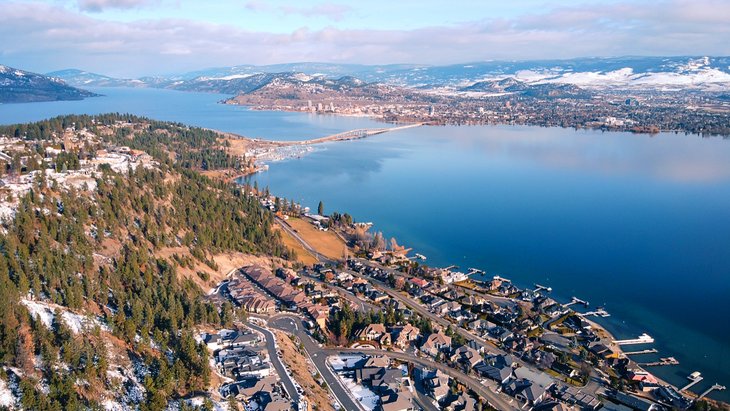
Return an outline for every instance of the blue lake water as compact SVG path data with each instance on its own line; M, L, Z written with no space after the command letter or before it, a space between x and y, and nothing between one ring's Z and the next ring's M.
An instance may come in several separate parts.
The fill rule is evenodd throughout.
M550 128L481 126L477 127L420 127L349 142L325 144L306 157L272 164L269 170L253 177L260 186L269 186L273 193L313 207L322 199L327 211L350 212L358 221L373 221L376 229L427 256L429 265L484 268L489 275L499 274L527 287L535 283L552 286L556 298L565 302L573 295L591 302L591 307L603 305L613 316L598 320L619 338L631 338L645 331L654 337L661 356L676 356L680 366L652 368L654 373L680 386L691 371L701 371L706 379L696 387L700 391L715 382L730 383L730 140L670 134L652 136ZM257 111L217 104L224 96L143 89L99 89L106 96L77 102L38 103L0 106L0 123L31 121L66 113L127 112L269 139L308 139L355 128L383 126L368 119ZM727 391L710 396L729 401Z

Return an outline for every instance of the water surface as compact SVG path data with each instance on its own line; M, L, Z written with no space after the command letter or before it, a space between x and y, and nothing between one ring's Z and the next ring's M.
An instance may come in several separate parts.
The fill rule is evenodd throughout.
M554 287L555 297L567 303L572 295L606 307L613 317L599 320L619 338L633 338L644 331L655 337L660 356L676 356L681 365L649 370L682 387L688 374L698 369L707 379L698 386L703 389L716 381L730 383L730 300L730 140L669 134L655 136L531 127L422 127L377 136L366 140L328 144L305 158L273 164L270 170L252 178L261 186L269 186L273 192L314 208L321 199L327 211L349 212L361 221L373 221L376 229L427 256L429 265L475 267L510 278L523 287L537 283ZM728 398L724 392L713 396ZM657 359L647 355L642 361Z
M565 302L573 295L605 307L613 316L599 321L619 338L629 338L646 331L656 338L660 356L677 356L681 365L650 370L680 387L689 373L698 369L706 379L696 387L701 391L716 381L730 386L730 199L730 140L669 134L653 136L527 127L479 127L424 127L379 135L364 140L326 144L305 158L272 164L270 170L254 177L261 186L268 185L274 193L315 208L321 199L327 211L349 212L359 220L376 222L376 229L427 256L429 265L475 267L513 279L520 287L539 283L553 287L556 298ZM382 124L367 119L249 110L217 103L227 96L148 89L94 89L105 96L81 101L0 105L0 124L38 120L62 114L125 112L262 138L297 140ZM730 400L727 392L712 394L714 398Z

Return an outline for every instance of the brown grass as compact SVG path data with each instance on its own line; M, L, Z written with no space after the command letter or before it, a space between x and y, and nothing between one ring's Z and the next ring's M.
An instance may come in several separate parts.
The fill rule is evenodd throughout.
M300 353L288 335L280 331L276 331L276 338L279 346L282 352L282 360L291 371L294 378L302 387L308 400L310 410L315 410L334 411L329 395L328 391L317 383L312 375L311 368L303 354Z
M224 139L231 145L228 148L229 154L233 156L241 156L245 154L248 150L250 144L250 140L242 138L229 137Z
M282 240L286 247L293 249L296 253L297 257L296 260L306 265L312 265L317 263L317 259L313 256L294 238L287 232L282 229L278 225L273 227L282 233Z
M271 268L273 260L278 265L282 265L281 261L277 259L275 261L270 257L256 256L248 254L234 252L218 254L211 257L218 267L216 271L205 264L193 258L187 247L179 246L181 247L167 247L160 249L155 252L155 256L159 258L164 258L172 262L174 254L192 258L194 262L194 268L178 266L177 270L178 274L185 278L189 278L205 292L214 287L226 278L231 271L240 267L253 264L258 264ZM208 274L209 278L207 282L200 278L197 272L204 272Z
M287 221L293 229L312 247L320 253L331 259L342 259L346 244L334 233L330 231L321 231L315 228L308 220L297 218L291 218Z

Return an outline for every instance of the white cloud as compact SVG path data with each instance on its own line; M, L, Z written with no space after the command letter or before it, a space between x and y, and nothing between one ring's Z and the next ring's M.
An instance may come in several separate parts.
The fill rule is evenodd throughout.
M157 3L157 1L151 0L78 0L78 6L80 10L85 11L98 13L110 9L132 9L142 7L153 3Z
M0 57L3 63L39 71L71 67L79 67L116 75L132 76L180 71L216 65L263 64L298 61L324 61L380 64L397 62L438 64L493 59L569 58L583 56L648 55L730 55L730 49L730 2L717 0L674 0L639 4L625 3L554 9L546 13L521 16L513 19L481 20L449 26L425 27L413 30L380 30L329 28L318 30L296 28L286 34L251 31L241 27L198 21L165 18L127 22L108 21L57 6L39 3L4 3L0 19ZM137 2L141 0L116 0L123 2ZM315 9L297 11L316 13ZM112 0L86 0L103 2Z

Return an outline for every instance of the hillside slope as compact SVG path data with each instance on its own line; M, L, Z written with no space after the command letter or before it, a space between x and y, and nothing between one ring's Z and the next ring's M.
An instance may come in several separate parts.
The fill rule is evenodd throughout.
M239 188L201 176L199 170L228 166L232 160L217 143L220 136L211 131L120 115L61 117L40 123L0 127L0 135L12 141L1 149L13 158L24 156L27 163L3 162L3 207L11 211L0 222L0 387L11 406L31 410L86 409L164 409L172 401L208 388L210 377L207 349L193 338L196 327L230 325L238 314L228 302L219 307L199 297L211 286L208 272L217 272L221 255L248 256L252 259L289 258L291 253L281 242L280 234L272 229L273 216ZM60 140L65 142L66 150L58 150ZM39 151L47 153L40 163Z
M60 79L0 65L0 103L19 103L49 101L68 100L80 100L84 98L96 96L96 94L70 86Z

